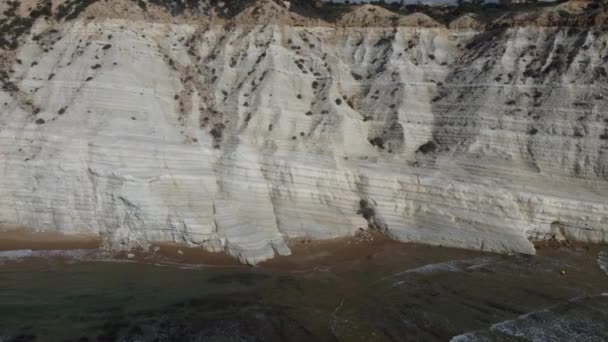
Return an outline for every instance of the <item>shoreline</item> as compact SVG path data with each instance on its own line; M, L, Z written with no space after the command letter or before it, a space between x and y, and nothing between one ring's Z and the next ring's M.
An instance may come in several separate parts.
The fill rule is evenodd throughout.
M168 242L151 244L148 250L139 249L111 252L103 250L101 240L98 236L86 235L66 235L59 233L42 233L23 231L0 232L0 254L10 255L10 252L24 251L45 252L67 252L77 250L87 253L90 258L82 261L95 261L95 255L104 256L103 260L126 261L164 265L214 267L236 267L293 272L327 268L339 268L362 262L375 262L389 255L397 255L416 263L425 262L442 262L447 260L466 259L487 256L508 256L513 254L502 254L493 252L437 246L411 242L403 242L391 239L385 235L374 231L361 231L353 236L324 240L316 240L305 238L289 239L287 243L292 253L286 256L279 255L253 266L241 263L238 259L224 252L209 252L200 247L191 247L181 244ZM608 245L547 239L533 242L537 254L529 256L550 257L563 255L564 251L596 254L605 249ZM34 257L44 255L44 253L34 253ZM62 253L50 253L56 258Z

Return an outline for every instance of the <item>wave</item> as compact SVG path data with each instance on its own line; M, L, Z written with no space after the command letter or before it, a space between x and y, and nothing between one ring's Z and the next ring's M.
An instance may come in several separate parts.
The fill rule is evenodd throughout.
M27 260L40 259L45 259L49 261L58 259L68 263L95 261L118 262L129 262L132 260L126 260L113 257L110 253L97 249L80 249L58 250L37 250L23 249L21 250L16 250L0 251L0 265L5 264L22 262Z
M533 342L550 341L604 341L608 339L608 296L601 294L593 296L576 297L566 302L544 309L528 313L511 320L508 320L491 325L488 330L469 332L453 337L449 342L475 342L501 340L509 337L522 338Z
M0 251L0 259L7 260L14 260L32 256L33 255L33 251L28 249L23 249L25 250L18 250Z
M238 267L242 265L230 266L232 265L214 265L199 263L194 264L178 262L153 253L141 255L139 258L126 258L122 256L99 249L81 249L59 250L37 250L23 249L19 250L0 251L0 265L23 262L29 260L45 260L48 262L55 260L60 260L66 263L91 262L118 263L137 263L161 267L172 267L191 270L212 268L217 267Z
M597 262L600 268L608 275L608 252L605 252L603 251L599 253L598 257Z
M492 257L479 257L477 258L458 260L452 260L439 263L429 264L415 268L402 271L383 278L378 281L383 281L388 279L397 278L413 274L425 274L439 272L461 272L470 271L485 267L491 264L496 259ZM397 281L391 286L399 286L405 283L405 281Z

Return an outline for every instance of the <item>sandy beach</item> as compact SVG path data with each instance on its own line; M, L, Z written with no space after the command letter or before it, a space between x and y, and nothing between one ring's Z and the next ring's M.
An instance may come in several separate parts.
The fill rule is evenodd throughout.
M314 270L329 270L338 272L351 269L362 264L370 265L380 270L390 270L392 264L397 264L401 267L415 267L422 264L432 264L455 260L461 260L491 256L499 258L507 258L511 256L493 253L395 241L378 232L361 230L355 236L325 240L314 240L306 238L290 239L289 244L292 254L287 256L277 256L254 267L259 269L282 272L304 272ZM237 259L223 252L210 252L201 248L175 243L152 244L147 250L139 249L128 251L110 252L102 250L99 237L83 235L65 235L58 233L39 233L20 230L0 233L0 251L30 250L35 251L68 251L73 250L90 251L88 260L97 252L106 260L126 260L148 264L156 264L248 268L252 266L240 263ZM553 258L557 260L563 260L564 264L578 264L577 268L567 272L570 278L578 276L582 278L601 273L595 261L599 252L608 249L605 245L574 243L567 241L546 240L534 242L537 255L521 256L532 260L542 258Z
M62 250L85 249L95 249L100 247L101 240L99 236L82 234L78 235L66 235L61 233L47 232L34 232L26 230L15 230L0 233L0 251L19 250L25 249L36 250Z

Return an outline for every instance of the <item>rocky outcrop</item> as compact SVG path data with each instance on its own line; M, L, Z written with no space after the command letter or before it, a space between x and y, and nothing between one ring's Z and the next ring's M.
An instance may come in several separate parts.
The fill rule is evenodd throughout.
M399 17L391 25L363 26L367 17L350 12L333 23L286 6L283 2L258 1L254 7L228 8L233 2L196 7L205 14L172 16L160 1L118 2L73 1L61 12L61 4L53 2L53 17L35 19L30 28L6 37L10 44L3 47L0 101L0 227L6 230L23 227L37 231L99 234L108 248L128 249L166 240L228 253L252 264L290 251L285 241L295 237L323 239L352 235L361 227L381 230L395 239L491 251L535 253L531 240L552 237L592 242L608 242L608 32L595 26L482 25L472 15L446 27L425 15ZM123 5L134 17L119 17Z

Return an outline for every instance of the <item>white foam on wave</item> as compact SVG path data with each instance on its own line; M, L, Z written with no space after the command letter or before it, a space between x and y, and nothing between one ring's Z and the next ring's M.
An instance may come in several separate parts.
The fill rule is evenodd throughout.
M439 272L458 272L473 271L489 265L496 259L489 257L480 257L478 258L459 260L452 260L445 262L430 264L415 268L402 271L381 279L380 281L392 278L396 278L402 276L406 276L409 274L425 274ZM398 281L393 284L393 286L401 286L405 281Z
M25 250L18 250L0 251L0 259L5 259L12 260L19 259L32 256L33 252L34 251L27 249L23 249Z
M598 257L597 262L600 268L608 275L608 252L605 252L603 251L599 253Z
M469 332L459 335L455 336L450 339L450 342L476 342L487 341L487 339L483 338L480 337L477 332Z
M441 263L425 265L417 268L405 271L404 273L422 273L445 272L459 272L463 270L460 266L457 261L451 261L449 262Z
M226 266L203 264L192 264L175 262L153 254L147 256L142 259L125 259L103 250L97 249L48 250L34 250L24 249L18 250L0 251L0 265L22 262L27 260L42 259L49 261L58 259L69 264L81 262L93 262L116 263L120 264L125 263L138 263L162 267L173 267L193 270L210 268L215 267L232 267Z
M541 318L545 314L550 314L549 309L544 309L537 311L530 312L513 319L496 323L490 326L488 330L476 331L464 333L451 338L449 342L473 342L490 341L484 333L491 331L496 331L511 336L524 338L533 341L538 341L538 337L551 340L546 332L555 329L555 323L551 320ZM529 321L535 322L535 324L524 324Z
M513 319L496 323L490 326L488 330L468 332L453 337L449 342L471 342L492 341L484 332L498 332L510 336L522 338L535 342L554 341L584 341L589 331L601 331L602 327L595 322L585 317L581 318L569 316L565 316L554 310L568 302L577 302L587 297L581 296L571 299L566 302L559 303L544 309L530 312ZM598 296L604 296L604 293Z
M54 259L60 259L66 262L100 261L123 261L119 259L113 259L111 255L101 250L83 249L59 250L36 250L25 249L21 250L0 251L0 264L4 264L24 261L38 258L51 260Z

